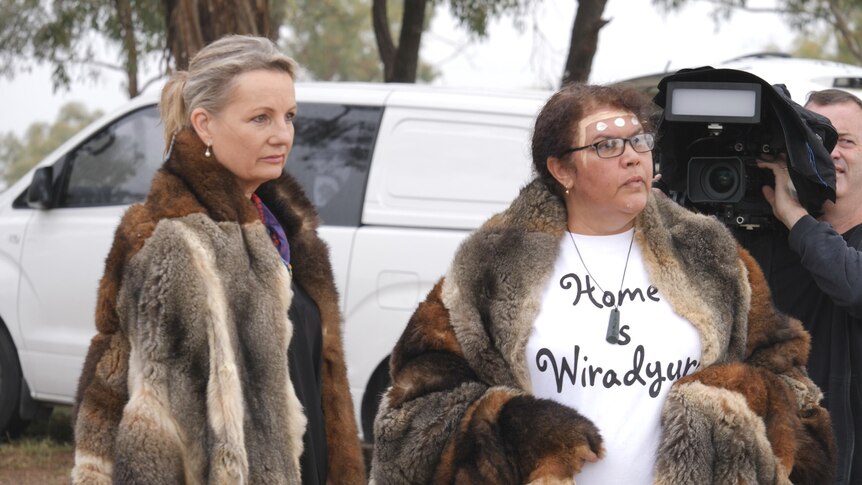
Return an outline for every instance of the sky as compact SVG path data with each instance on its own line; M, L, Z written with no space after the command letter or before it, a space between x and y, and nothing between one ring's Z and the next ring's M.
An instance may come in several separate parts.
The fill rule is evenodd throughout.
M661 14L650 0L608 0L603 17L611 21L600 31L599 46L594 60L590 82L604 83L653 73L714 64L737 57L773 49L789 51L794 35L777 15L737 12L728 20L716 24L710 15L712 7L706 2L694 2L677 13ZM504 18L493 23L485 40L473 42L444 9L440 8L423 40L422 58L436 66L442 75L434 84L455 87L534 88L554 89L559 81L567 51L576 5L574 0L542 0L532 13L523 19L524 29L516 29L512 18ZM121 76L107 73L96 81L74 82L70 91L53 92L48 68L35 68L31 74L19 74L14 80L0 79L0 134L12 132L20 137L32 122L53 122L60 106L70 101L80 101L89 108L109 112L127 102ZM774 0L750 0L749 5L757 7L774 6ZM160 84L149 87L148 92L159 89Z

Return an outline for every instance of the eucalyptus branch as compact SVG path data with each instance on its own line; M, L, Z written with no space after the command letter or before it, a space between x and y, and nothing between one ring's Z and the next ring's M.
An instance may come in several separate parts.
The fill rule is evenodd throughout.
M854 34L854 32L847 23L843 14L839 11L834 1L829 1L828 4L830 13L832 14L832 25L837 29L839 34L844 40L850 53L858 60L862 63L862 47L860 47L858 40Z
M111 70L119 72L126 74L127 70L123 67L119 65L113 64L107 62L95 60L87 60L83 61L77 61L84 65L92 65L92 66Z
M763 7L750 7L741 3L731 0L702 0L704 3L708 3L720 7L730 9L734 9L752 13L783 14L781 15L800 14L790 9L776 7L769 8Z
M744 1L736 0L699 0L703 3L713 5L716 10L726 12L739 11L757 14L776 14L787 17L791 25L804 29L816 22L826 21L829 25L834 26L834 21L827 15L821 11L815 12L777 6L773 7L751 7L746 5ZM834 1L828 1L830 8L835 8Z
M119 65L93 59L81 59L74 56L71 56L66 58L54 57L50 61L56 64L75 64L81 66L87 66L112 70L123 73L127 73L126 69Z
M140 89L140 92L143 93L149 86L158 81L166 77L166 74L162 74L155 76L144 82Z

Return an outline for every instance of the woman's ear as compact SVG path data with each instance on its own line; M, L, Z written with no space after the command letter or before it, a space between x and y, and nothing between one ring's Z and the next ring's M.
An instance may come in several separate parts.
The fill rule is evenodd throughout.
M569 189L574 185L575 168L573 163L569 163L565 159L552 156L547 158L547 166L550 173L564 188Z
M194 130L203 142L209 146L212 142L211 125L212 119L212 115L206 110L200 107L193 110L190 116L191 124Z

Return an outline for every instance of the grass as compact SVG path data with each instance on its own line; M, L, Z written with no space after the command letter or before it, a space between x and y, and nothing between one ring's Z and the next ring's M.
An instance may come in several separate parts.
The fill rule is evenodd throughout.
M0 485L49 485L69 483L69 474L73 461L73 448L71 422L71 408L67 406L57 406L49 418L35 421L27 428L21 437L0 442Z

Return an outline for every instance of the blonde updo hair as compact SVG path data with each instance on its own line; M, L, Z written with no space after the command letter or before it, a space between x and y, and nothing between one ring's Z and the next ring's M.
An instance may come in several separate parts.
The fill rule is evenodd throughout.
M190 114L199 107L214 114L219 112L226 104L233 89L236 77L247 72L261 69L284 72L295 79L297 65L294 60L278 51L277 47L270 39L263 37L236 35L228 35L204 47L191 60L187 71L178 71L169 80L163 88L160 101L160 115L164 127L167 152L173 136L182 129L191 126Z

